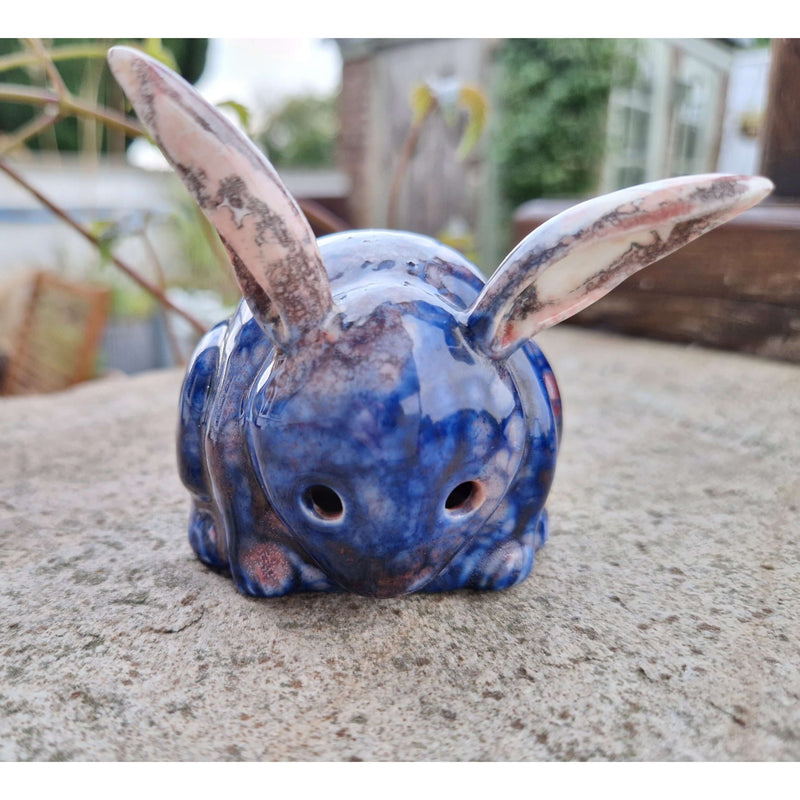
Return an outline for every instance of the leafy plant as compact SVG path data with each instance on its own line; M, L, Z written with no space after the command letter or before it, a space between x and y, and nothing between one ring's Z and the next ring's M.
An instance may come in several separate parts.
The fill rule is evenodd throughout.
M579 195L589 192L596 186L604 152L606 109L615 74L615 63L621 56L616 40L600 39L510 39L505 42L498 55L502 74L499 91L500 122L495 140L495 155L498 163L501 191L507 202L513 206L534 198Z
M119 112L124 110L124 97L103 63L107 52L113 44L127 44L138 47L178 71L191 83L199 78L205 64L208 39L79 39L27 40L27 47L21 48L19 39L0 39L0 74L4 83L0 87L0 132L18 130L35 119L35 106L47 103L47 96L40 88L46 77L60 81L57 102L74 100L85 107L97 105ZM121 152L132 137L117 135L101 127L94 129L101 121L88 119L83 115L65 114L53 124L28 140L27 145L31 150L52 149L68 152L90 149Z
M325 167L334 165L336 140L338 129L337 104L336 97L321 98L310 95L290 98L275 112L271 115L264 129L257 137L258 144L265 149L275 167Z
M173 303L167 295L164 273L148 233L149 218L133 230L129 220L110 223L99 221L92 226L84 225L53 199L41 194L5 157L19 149L35 147L37 140L55 148L70 147L69 126L63 136L55 132L62 123L81 125L89 123L80 146L97 154L101 141L108 143L113 136L122 148L127 140L147 136L139 124L122 111L124 104L121 91L105 71L105 57L112 40L60 40L54 45L35 39L22 39L10 50L9 40L0 40L6 54L0 52L0 90L0 170L96 248L102 262L111 263L158 303L182 317L200 334L207 328L193 315ZM176 213L172 219L185 239L203 251L199 269L192 270L193 279L201 273L209 279L215 266L220 274L208 281L223 288L222 295L232 293L227 254L211 224L194 205L186 214ZM149 39L140 41L139 48L170 66L180 65L184 76L191 80L198 78L205 59L206 40L170 40ZM138 236L145 245L150 262L157 275L157 282L149 280L114 252L119 240L132 235ZM326 232L345 229L345 224L334 215L310 201L300 201L300 205L313 224ZM79 88L73 90L68 65L78 61L92 80L79 82ZM118 109L104 102L100 88L104 80L118 96ZM249 111L239 103L229 101L223 105L232 109L246 127L249 121ZM4 118L1 114L10 107L22 107L23 114ZM17 80L27 79L27 83L10 82L9 75Z
M147 220L137 233L145 243L158 275L158 284L149 280L113 252L118 241L131 233L119 223L110 224L100 221L91 226L84 225L52 199L41 194L4 156L24 147L31 148L39 138L57 150L62 146L57 131L60 124L92 124L88 130L96 132L97 126L108 142L114 134L122 142L144 135L144 131L120 110L103 104L99 98L100 76L111 82L103 64L110 42L77 40L48 47L39 39L24 39L16 44L17 49L9 51L9 40L0 40L6 53L0 57L0 73L21 79L29 79L27 83L0 82L0 106L0 115L10 107L22 108L22 114L10 117L15 127L6 134L9 117L1 117L4 135L0 137L0 170L27 191L54 214L80 234L96 248L102 262L110 262L152 298L185 319L197 332L203 333L206 327L191 314L174 304L167 296L163 271L147 234ZM163 40L147 39L139 46L167 64L175 65L177 59ZM71 89L67 81L74 84L68 68L60 67L56 63L72 64L75 60L84 65L84 75L94 75L86 92L86 80L80 81L78 89ZM205 44L200 50L190 50L188 76L198 78L205 56ZM63 147L70 149L69 127L62 128ZM101 138L92 135L89 149L98 151ZM180 49L180 39L174 45Z

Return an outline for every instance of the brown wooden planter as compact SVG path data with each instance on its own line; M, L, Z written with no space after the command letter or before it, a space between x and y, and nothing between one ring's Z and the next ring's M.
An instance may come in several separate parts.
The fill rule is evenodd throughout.
M3 368L0 377L0 395L44 393L61 390L92 377L95 371L98 349L109 312L110 293L108 289L66 280L48 272L40 271L30 275L30 280L20 284L19 291L25 295L19 325L11 337L12 345L10 352L3 354Z
M668 257L631 277L608 295L571 319L574 323L633 335L709 346L755 354L800 363L800 204L773 203L754 208ZM541 199L521 205L514 216L514 233L516 242L555 214L572 205L574 201Z

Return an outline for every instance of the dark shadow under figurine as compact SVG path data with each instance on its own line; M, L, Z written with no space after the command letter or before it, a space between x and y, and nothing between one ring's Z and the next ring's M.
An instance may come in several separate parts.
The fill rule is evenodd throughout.
M586 307L635 272L757 203L772 189L764 177L709 175L670 179L624 190L577 205L533 231L503 262L486 285L479 271L458 253L425 236L387 231L354 231L316 239L307 222L264 155L175 73L137 51L115 47L108 56L113 71L146 127L222 237L245 298L232 318L207 333L196 349L182 388L178 442L180 474L193 499L188 537L199 558L214 569L229 571L241 592L266 597L301 591L348 591L380 597L463 588L504 589L526 578L547 535L545 501L553 478L561 428L561 408L557 385L549 364L530 337Z

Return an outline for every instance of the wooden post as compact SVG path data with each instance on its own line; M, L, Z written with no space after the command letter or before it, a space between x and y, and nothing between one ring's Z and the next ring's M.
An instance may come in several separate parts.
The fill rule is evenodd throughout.
M762 143L762 174L770 178L775 184L775 196L782 197L800 198L800 39L774 39L771 44L771 64L766 115Z

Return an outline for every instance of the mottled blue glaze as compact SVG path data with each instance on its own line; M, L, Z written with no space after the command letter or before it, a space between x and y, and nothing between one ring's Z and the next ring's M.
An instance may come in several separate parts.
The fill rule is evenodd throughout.
M479 272L459 254L430 239L412 234L362 230L316 240L311 227L268 160L227 118L166 67L133 49L113 48L108 63L143 122L223 241L244 297L234 317L205 335L191 362L182 391L178 448L181 475L194 500L188 536L202 562L230 573L241 592L263 596L341 589L375 596L464 588L504 589L526 578L547 535L545 501L552 481L561 427L561 406L554 374L531 337L587 307L630 275L757 203L773 188L768 179L726 175L688 176L632 187L576 205L532 231L502 262L485 286Z
M317 242L329 275L337 312L326 329L287 358L275 350L243 302L232 319L209 332L197 348L182 389L179 445L181 475L194 500L189 539L202 562L230 572L241 592L265 596L340 589L376 596L464 588L503 589L525 579L548 532L544 503L553 478L560 426L560 404L555 379L541 351L531 342L502 363L475 352L457 315L471 305L484 285L479 271L456 252L424 236L370 231L327 236ZM331 487L341 499L343 511L332 519L318 514L305 493L311 486ZM473 495L461 508L446 509L447 498L457 485L473 482Z

